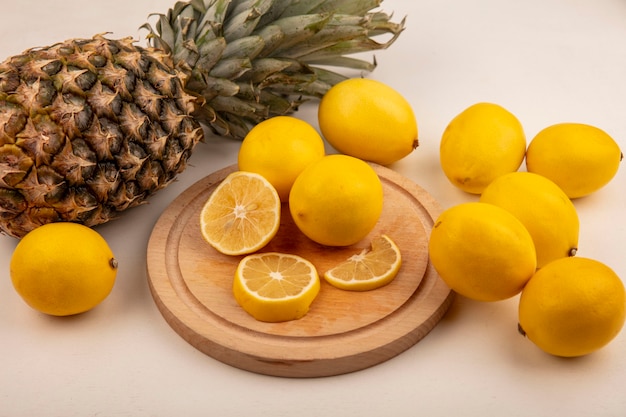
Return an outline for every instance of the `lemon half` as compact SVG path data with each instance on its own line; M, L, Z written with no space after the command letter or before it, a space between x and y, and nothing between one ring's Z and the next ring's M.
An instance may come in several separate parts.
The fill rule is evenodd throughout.
M254 252L262 248L277 234L280 223L281 205L278 193L268 180L259 174L240 171L235 171L227 176L215 189L205 203L200 214L200 225L203 238L219 252L229 255L240 255Z
M312 263L297 255L273 252L248 255L241 260L236 270L233 285L233 293L237 302L246 312L259 321L270 322L281 322L299 319L306 315L310 307L320 290L320 283L318 273Z

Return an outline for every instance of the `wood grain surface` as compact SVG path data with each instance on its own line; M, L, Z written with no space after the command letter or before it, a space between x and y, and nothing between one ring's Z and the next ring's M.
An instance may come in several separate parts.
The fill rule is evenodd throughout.
M157 221L150 237L147 250L147 267L150 289L155 302L167 323L190 344L206 354L226 364L257 373L287 377L320 377L358 371L390 359L408 349L428 334L446 312L454 294L439 277L428 261L428 237L434 221L441 210L437 202L422 188L394 171L377 165L372 165L382 180L385 198L382 216L370 235L357 244L339 249L319 245L306 238L293 223L286 203L282 208L280 229L277 235L262 251L274 251L298 254L313 262L321 276L330 267L369 246L370 238L382 233L387 234L400 247L403 264L396 278L388 285L369 292L349 292L332 287L323 280L320 292L307 315L298 320L280 323L263 323L249 316L236 302L232 294L232 283L235 269L241 257L220 254L204 241L200 233L199 218L201 208L218 183L237 168L233 165L216 172L195 183L174 200Z

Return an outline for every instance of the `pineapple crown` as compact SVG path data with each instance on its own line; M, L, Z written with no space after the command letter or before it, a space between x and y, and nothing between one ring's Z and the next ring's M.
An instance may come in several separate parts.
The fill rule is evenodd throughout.
M383 0L192 0L187 2L178 2L165 14L159 14L154 29L148 22L141 27L149 30L148 39L151 46L170 54L177 67L187 75L185 90L199 96L202 105L198 107L196 116L216 134L242 139L252 126L269 117L292 112L308 97L319 98L333 85L348 77L327 68L340 67L363 71L372 71L376 65L375 59L371 62L348 56L359 53L387 48L396 40L404 28L404 19L399 23L391 22L391 15L375 10ZM372 37L389 34L388 40L377 42Z

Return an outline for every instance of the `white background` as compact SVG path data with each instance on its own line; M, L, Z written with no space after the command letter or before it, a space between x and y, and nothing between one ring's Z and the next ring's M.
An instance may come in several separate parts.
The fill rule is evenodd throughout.
M170 329L157 310L148 289L145 267L148 236L161 211L184 189L211 172L236 162L238 142L217 139L198 145L187 170L171 186L155 195L148 204L131 210L117 220L98 228L115 252L120 264L118 279L109 299L87 314L63 319L44 316L27 307L14 291L9 278L9 260L17 240L0 235L0 417L35 416L296 416L523 416L616 417L626 415L626 330L601 351L580 359L560 359L545 354L516 332L517 298L497 303L478 303L458 296L445 318L424 340L395 358L366 370L341 376L315 379L285 379L254 374L227 366L197 351ZM382 7L398 20L407 15L407 29L390 49L375 53L379 66L371 76L398 89L413 105L420 128L420 147L410 156L391 166L429 191L445 207L477 199L452 187L443 176L438 159L438 142L447 123L464 108L478 101L498 102L516 115L524 125L528 140L549 124L567 121L584 122L603 128L626 150L626 2L622 0L420 0L385 0ZM30 47L46 45L69 38L108 32L117 37L145 37L138 28L152 12L166 12L174 0L54 0L2 1L0 8L0 55L3 59ZM603 261L626 280L626 171L623 163L615 179L597 194L575 201L581 221L580 255ZM316 125L315 103L302 108L298 116Z

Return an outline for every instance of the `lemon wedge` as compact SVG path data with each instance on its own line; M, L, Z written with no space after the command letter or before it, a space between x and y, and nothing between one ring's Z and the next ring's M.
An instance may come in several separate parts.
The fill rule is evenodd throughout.
M401 266L401 252L395 243L387 235L382 235L372 240L370 249L363 249L360 253L353 255L345 261L341 263L329 270L324 274L324 279L330 284L340 289L356 291L366 291L376 289L385 285L392 281L397 274Z

